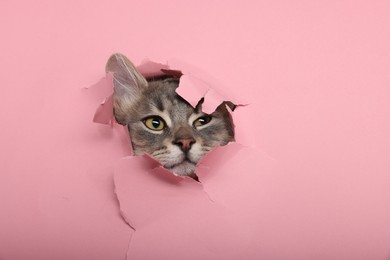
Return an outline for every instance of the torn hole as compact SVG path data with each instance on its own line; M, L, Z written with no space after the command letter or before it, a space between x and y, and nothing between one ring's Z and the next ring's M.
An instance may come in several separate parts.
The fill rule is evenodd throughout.
M147 154L156 160L164 167L176 175L183 176L188 176L199 182L199 178L196 174L196 168L200 159L216 147L225 145L235 141L234 127L232 113L239 105L227 100L218 93L205 81L184 73L180 70L175 70L166 65L153 62L145 62L137 68L123 54L113 54L106 64L106 71L111 80L111 86L115 90L112 96L102 103L95 115L94 122L110 124L114 119L120 124L127 126L135 156Z

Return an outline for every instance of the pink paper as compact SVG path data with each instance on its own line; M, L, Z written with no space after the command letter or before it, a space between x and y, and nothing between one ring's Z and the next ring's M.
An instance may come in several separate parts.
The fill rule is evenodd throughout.
M146 78L163 75L165 74L180 78L180 81L177 93L190 103L194 108L203 97L204 101L202 107L202 111L209 114L213 113L219 105L225 101L229 101L240 106L241 104L233 101L238 99L236 98L224 96L216 90L219 88L217 83L211 84L214 80L210 77L205 75L197 69L193 69L186 64L180 63L176 69L173 69L166 65L152 61L144 61L141 65L137 66L138 71ZM92 86L104 89L106 91L110 94L105 98L97 109L94 116L93 121L97 123L106 124L110 124L114 123L112 94L113 90L112 74L108 73L107 76ZM203 78L193 75L197 73L203 74ZM183 70L185 74L183 76Z
M235 143L215 150L203 158L198 174L202 183L199 183L188 177L176 176L152 162L147 162L148 158L132 157L122 160L117 167L115 173L115 183L116 191L124 217L135 230L127 255L128 259L152 258L158 255L168 258L206 259L223 258L231 259L246 258L258 258L262 254L256 250L260 244L261 232L256 219L260 219L262 214L262 201L259 197L253 202L253 197L261 194L260 187L267 184L263 181L271 173L274 162L255 150L243 147ZM238 169L238 161L248 166ZM255 158L259 163L250 164Z
M0 2L1 59L0 102L1 133L0 138L0 259L22 260L27 259L176 259L176 255L186 259L242 259L388 259L390 255L390 92L389 87L390 5L389 1L226 1L222 4L216 1L102 1L24 1L16 0ZM233 112L237 142L210 153L197 168L202 184L170 175L169 180L158 178L161 168L143 175L128 169L130 161L122 158L131 155L130 142L126 129L110 122L108 117L99 118L110 126L92 123L97 108L111 93L111 88L89 87L104 76L104 66L109 56L116 52L125 53L136 65L145 60L160 61L162 67L183 71L182 85L178 90L187 100L193 97L180 91L199 91L198 96L206 95L205 107L213 107L222 97L238 104L250 104ZM191 85L191 76L208 84L196 88L184 87ZM138 197L123 198L131 189L140 193ZM109 107L109 101L100 106Z

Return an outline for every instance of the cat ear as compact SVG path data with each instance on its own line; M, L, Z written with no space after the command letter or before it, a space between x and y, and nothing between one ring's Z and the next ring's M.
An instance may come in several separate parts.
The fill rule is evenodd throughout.
M116 119L119 123L124 125L127 124L127 117L131 108L136 101L141 97L143 89L147 87L148 84L146 80L137 70L128 58L121 54L113 54L107 62L106 67L106 73L112 73L113 77L114 93L113 97L114 101L114 114Z
M107 62L106 67L106 73L112 73L114 78L114 87L118 94L134 94L142 88L147 87L147 82L145 79L137 70L127 57L122 54L117 53L112 55Z

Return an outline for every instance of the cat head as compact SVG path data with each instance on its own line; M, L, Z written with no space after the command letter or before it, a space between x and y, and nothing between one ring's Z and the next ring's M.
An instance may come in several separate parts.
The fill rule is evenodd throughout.
M179 79L174 77L146 79L140 74L132 63L123 54L113 54L106 64L106 73L113 73L114 91L113 100L115 117L117 122L128 127L135 156L147 153L157 160L166 168L179 175L192 175L199 160L216 146L226 144L234 139L233 123L227 105L233 110L235 106L230 102L222 102L212 114L202 112L203 98L195 108L175 92L179 84Z

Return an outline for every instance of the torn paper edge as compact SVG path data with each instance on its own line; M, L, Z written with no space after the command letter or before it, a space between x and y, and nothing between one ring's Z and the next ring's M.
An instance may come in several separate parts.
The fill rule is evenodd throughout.
M195 108L197 104L204 97L204 102L202 106L202 109L205 113L210 114L215 111L218 105L225 101L230 101L239 106L247 105L237 102L233 96L228 97L223 95L216 89L221 89L218 83L210 84L208 80L191 73L189 68L173 69L167 64L163 64L147 60L135 68L146 78L164 75L170 75L174 77L180 78L179 86L176 91L179 95L189 102ZM111 94L102 101L95 113L93 118L93 122L112 126L115 122L113 111L113 75L109 72L102 80L90 87L98 87L106 90L110 90ZM189 65L181 65L185 67ZM194 95L194 91L197 93Z
M215 111L218 106L225 101L230 101L234 103L236 107L246 106L244 104L240 104L233 98L226 98L205 80L200 78L189 72L191 70L182 70L172 69L167 65L150 61L146 61L137 67L140 73L146 78L167 74L181 79L177 92L181 96L186 100L195 108L197 104L203 97L205 101L202 106L202 110L209 114ZM103 100L97 109L93 118L93 122L113 126L116 122L113 113L113 75L109 73L93 87L104 88L112 93ZM212 197L203 184L203 180L204 176L198 174L199 182L188 176L180 176L163 167L159 162L149 155L145 154L143 159L156 161L156 166L148 171L152 172L165 172L165 178L178 182L193 182L197 183L210 201L210 202L215 203ZM115 171L114 174L114 193L119 205L119 214L127 225L136 233L136 227L134 226L124 210L117 192L117 185L115 179ZM205 173L212 174L211 169L205 162L209 156L217 152L222 147L216 147L203 157L196 166L197 169L202 168ZM238 153L244 146L234 141L226 145L226 149L230 144L241 148L234 153ZM129 240L127 255L130 250L132 235ZM190 95L194 90L198 90L197 95ZM229 111L234 112L231 107L227 106ZM234 113L230 113L233 118ZM195 99L190 100L191 96ZM130 159L128 157L121 159ZM191 91L185 91L191 89Z

